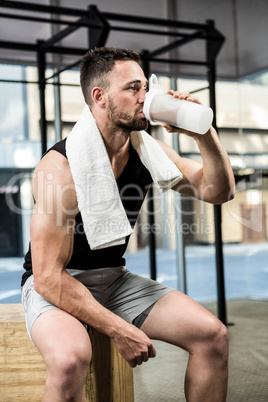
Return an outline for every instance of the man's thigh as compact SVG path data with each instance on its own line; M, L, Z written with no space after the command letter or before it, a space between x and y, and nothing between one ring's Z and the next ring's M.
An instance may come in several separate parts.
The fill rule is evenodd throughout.
M32 327L31 336L34 343L42 355L47 366L51 363L52 365L56 357L65 356L69 356L70 358L77 355L78 357L84 354L86 359L90 361L92 352L90 339L87 331L83 324L78 320L63 310L57 309L52 309L42 314L37 318Z
M143 324L141 328L147 335L150 338L164 341L183 348L189 351L194 343L204 340L209 336L210 329L215 328L215 324L220 321L216 317L196 302L186 295L176 290L175 290L167 294L157 301Z

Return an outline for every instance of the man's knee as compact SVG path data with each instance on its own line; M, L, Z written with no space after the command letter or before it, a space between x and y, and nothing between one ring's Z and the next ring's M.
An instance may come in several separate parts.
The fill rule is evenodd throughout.
M47 360L47 383L66 394L66 398L70 394L75 393L77 388L81 387L85 379L86 375L91 359L91 349L88 344L82 345L81 341L79 340L73 344L73 347L63 348L59 351L54 351Z
M207 343L209 352L212 356L219 357L227 361L228 360L229 340L229 336L227 328L222 322L215 317L215 319L213 318L207 328L207 334L206 334L208 342Z

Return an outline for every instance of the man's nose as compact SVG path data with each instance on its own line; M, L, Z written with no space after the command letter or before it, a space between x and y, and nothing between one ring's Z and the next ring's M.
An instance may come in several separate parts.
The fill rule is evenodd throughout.
M141 89L139 96L139 100L138 98L139 103L144 103L145 99L146 91L147 93L146 89Z

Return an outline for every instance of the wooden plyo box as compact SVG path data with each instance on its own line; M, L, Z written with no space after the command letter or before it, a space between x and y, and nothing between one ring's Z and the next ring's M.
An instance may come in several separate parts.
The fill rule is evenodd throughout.
M41 401L44 389L46 377L46 367L40 354L34 346L28 336L21 304L0 304L0 402L36 402ZM92 343L93 353L93 357L88 372L85 385L85 394L87 402L134 402L133 381L133 371L119 353L116 348L112 340L108 337L96 331L91 331L90 335Z

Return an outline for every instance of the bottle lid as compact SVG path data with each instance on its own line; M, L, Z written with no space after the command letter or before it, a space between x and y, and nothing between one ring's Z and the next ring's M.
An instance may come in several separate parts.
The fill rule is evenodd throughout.
M149 80L149 91L146 93L143 108L143 112L147 120L151 120L150 115L150 108L151 102L155 95L160 92L162 92L158 90L158 82L157 78L155 74L152 74Z

